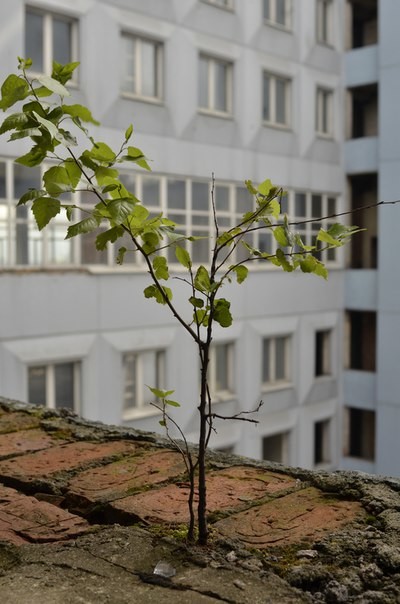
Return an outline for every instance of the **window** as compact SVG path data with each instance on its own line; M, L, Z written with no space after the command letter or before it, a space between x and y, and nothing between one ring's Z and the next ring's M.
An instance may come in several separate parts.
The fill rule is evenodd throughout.
M267 436L262 439L263 459L267 461L289 464L289 440L290 432L284 432L268 436Z
M325 420L323 421L317 421L314 425L314 465L325 463L330 463L331 459L330 444L330 420Z
M148 350L150 351L132 352L123 354L124 382L124 401L123 408L124 412L135 411L151 411L150 403L157 400L147 386L155 388L164 389L165 383L166 354L164 350Z
M200 55L199 74L199 106L201 110L218 114L232 114L232 77L233 65L229 61L203 55Z
M316 39L318 43L328 45L333 45L333 4L332 0L317 0L316 7Z
M28 400L30 404L43 405L53 409L66 408L79 413L80 405L80 370L81 366L79 362L67 362L65 363L60 363L36 366L32 366L28 368Z
M264 386L279 385L290 381L290 361L289 357L290 343L290 336L279 336L281 337L267 338L263 340L262 367L262 382Z
M220 7L229 9L233 9L233 0L202 0L205 2L209 4L213 4Z
M226 397L234 392L234 381L233 377L234 369L234 345L231 343L227 343L223 344L218 344L214 345L211 352L209 372L209 380L210 390L213 396L225 398Z
M317 88L316 97L316 130L317 134L328 137L333 137L333 91L322 88Z
M291 25L291 20L292 0L263 0L263 16L265 20L274 25L280 26L286 29L290 29Z
M317 331L315 335L315 376L318 377L332 374L331 373L331 330L324 330L322 331Z
M345 423L344 430L344 444L345 442L344 455L354 457L372 461L375 459L375 424L376 420L375 411L348 407L345 411L344 419Z
M376 312L370 311L348 311L346 314L346 324L345 322L346 334L345 365L349 369L372 372L376 371L376 333L377 319Z
M53 61L63 64L72 62L77 60L78 54L78 21L72 18L60 15L49 13L45 13L32 8L27 8L25 16L25 56L32 59L34 72L41 73L51 74Z
M268 73L264 72L263 77L263 119L265 123L281 126L290 126L290 94L291 84L289 79Z
M122 41L123 47L121 92L128 95L150 100L161 100L162 96L162 45L160 42L132 35L122 34Z

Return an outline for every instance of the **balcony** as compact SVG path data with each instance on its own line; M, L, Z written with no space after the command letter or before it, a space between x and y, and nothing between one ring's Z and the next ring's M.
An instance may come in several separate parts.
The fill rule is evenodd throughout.
M359 87L375 83L378 81L378 46L374 45L348 51L345 55L345 85L349 88Z
M378 4L377 0L347 0L346 10L347 12L347 29L346 33L347 43L347 48L352 49L377 44L378 40Z

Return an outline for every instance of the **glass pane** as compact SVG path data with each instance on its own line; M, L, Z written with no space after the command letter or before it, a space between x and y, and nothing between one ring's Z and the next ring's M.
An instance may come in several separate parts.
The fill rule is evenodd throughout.
M277 23L284 26L286 25L286 0L276 0L276 23Z
M204 226L208 226L209 224L209 214L205 215L203 214L199 215L193 214L192 217L192 223L195 225Z
M209 188L208 183L200 182L192 182L192 210L202 210L207 211L210 209L209 200Z
M72 264L73 260L72 254L73 249L71 240L65 240L65 237L67 229L67 224L63 221L63 217L56 216L50 223L47 228L46 234L47 236L47 256L48 254L47 262L54 264Z
M43 41L43 16L34 12L28 10L26 11L25 26L25 56L32 59L33 63L33 68L35 72L44 72Z
M91 233L84 234L79 237L81 248L81 264L107 264L107 249L101 251L97 250L95 244L95 240L97 236L101 231L100 229Z
M229 352L228 345L219 345L215 347L215 361L216 365L215 369L216 381L215 386L216 392L224 391L229 390L229 377L228 356Z
M301 217L305 217L306 215L306 194L302 193L295 193L295 215Z
M140 353L140 360L141 372L140 381L143 391L143 404L148 404L155 401L155 397L153 393L146 386L157 387L157 375L156 352L152 351Z
M259 232L259 241L258 246L260 251L266 253L271 253L272 251L273 236L272 236L271 232L267 231L263 231L265 232Z
M278 78L276 80L276 122L280 124L286 124L288 120L287 121L286 108L286 97L287 83L284 79Z
M32 168L24 166L18 164L14 164L14 198L19 199L23 194L27 192L29 188L34 188L39 189L41 186L41 179L40 168Z
M156 44L146 41L141 41L141 73L142 87L141 94L148 97L157 97L157 57Z
M271 380L270 369L270 339L263 339L262 366L262 382L267 383Z
M63 407L74 411L74 363L63 363L54 365L55 381L55 407L59 408Z
M8 250L8 232L7 228L8 208L4 205L0 205L0 265L3 266L7 265L9 263Z
M216 110L225 112L228 111L227 96L227 77L228 67L226 64L219 61L214 61L214 74L215 82L214 80L215 92L214 107Z
M328 200L328 205L327 212L328 210L328 215L332 215L336 213L336 198L332 197L329 197Z
M179 209L185 209L185 197L186 185L185 181L175 180L168 180L167 187L167 196L168 194L167 204L168 208Z
M144 205L159 207L160 205L160 180L155 178L144 178L142 188L142 201Z
M312 209L311 213L313 218L318 218L322 217L322 196L320 195L312 195Z
M271 119L270 93L270 76L264 74L263 81L263 119L266 121L270 121Z
M5 198L6 196L6 166L5 162L0 162L0 198Z
M64 64L68 63L72 61L72 38L71 34L72 30L72 22L54 17L52 23L53 27L53 60L59 63Z
M286 374L286 337L279 337L275 339L275 378L277 381L286 379L287 375Z
M46 405L46 369L45 365L40 367L30 367L28 370L28 402L32 404L41 405Z
M136 354L125 354L124 357L124 410L137 406L136 393Z
M253 197L245 187L238 187L236 190L236 212L243 214L253 209Z
M280 204L281 212L282 214L287 213L288 213L289 205L289 199L287 194L281 194L278 199L278 200Z
M229 211L229 187L225 186L218 186L218 184L215 188L215 203L217 210Z
M199 106L203 108L209 108L209 89L208 70L208 66L209 62L206 58L200 57L199 68Z
M29 263L28 248L28 223L16 223L16 263L19 265L26 265Z
M128 36L122 36L122 59L121 63L122 79L122 90L126 92L136 93L135 48L135 40Z
M197 240L192 243L192 250L191 255L194 263L205 263L209 261L209 239L207 231L193 230L191 235L195 236L204 237L201 239Z
M265 19L270 19L270 0L263 0L263 15Z
M119 179L126 189L133 194L135 194L135 188L136 184L135 179L135 174L131 173L126 172L126 173L121 172L119 178Z

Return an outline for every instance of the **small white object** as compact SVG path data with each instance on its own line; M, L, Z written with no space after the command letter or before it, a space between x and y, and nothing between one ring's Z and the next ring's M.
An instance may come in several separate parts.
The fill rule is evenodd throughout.
M165 578L170 578L176 575L176 570L172 565L165 561L161 561L159 562L158 562L154 569L153 574L161 576Z

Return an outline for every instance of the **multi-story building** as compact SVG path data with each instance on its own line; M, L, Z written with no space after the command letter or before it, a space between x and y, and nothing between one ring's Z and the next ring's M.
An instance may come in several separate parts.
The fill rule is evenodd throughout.
M397 103L392 84L397 69L395 35L377 43L377 1L346 3L342 0L78 0L8 0L0 4L2 53L1 78L14 71L18 54L32 57L35 71L49 73L52 62L81 61L77 76L70 86L74 101L88 105L100 123L93 136L117 147L129 122L135 124L135 142L152 160L153 173L124 169L123 180L154 212L164 211L188 235L207 235L211 232L210 179L215 174L215 195L220 225L232 226L249 206L249 197L242 181L249 178L258 183L268 177L289 191L284 209L300 221L338 213L380 198L394 197L398 157L392 120ZM262 398L258 427L240 422L220 422L211 445L233 449L236 453L310 467L338 467L341 463L344 422L345 466L396 473L396 403L396 326L398 308L393 270L382 270L393 263L395 212L384 208L357 215L353 221L372 227L352 245L349 271L342 248L328 253L324 259L331 273L327 282L306 274L285 274L267 265L253 263L247 283L225 288L232 303L235 324L229 330L216 329L210 382L219 415L254 409ZM149 278L139 258L131 257L121 268L115 264L116 248L96 253L92 235L65 241L66 220L61 219L39 234L29 213L15 204L26 188L40 184L41 171L13 164L13 158L27 151L25 142L6 143L4 136L0 142L0 288L3 307L0 317L0 394L53 407L68 406L88 418L150 430L160 429L158 412L151 406L146 384L175 388L174 397L183 404L176 417L190 440L197 438L198 364L196 349L166 309L142 297ZM391 31L400 8L389 0L380 0L380 22ZM192 245L193 261L206 264L211 241L206 238ZM309 242L324 221L303 225L301 233ZM190 294L178 279L175 296L180 309ZM268 235L257 242L267 250L272 244ZM180 277L180 268L168 254L171 269ZM348 352L343 372L343 341ZM79 204L91 203L82 192Z

